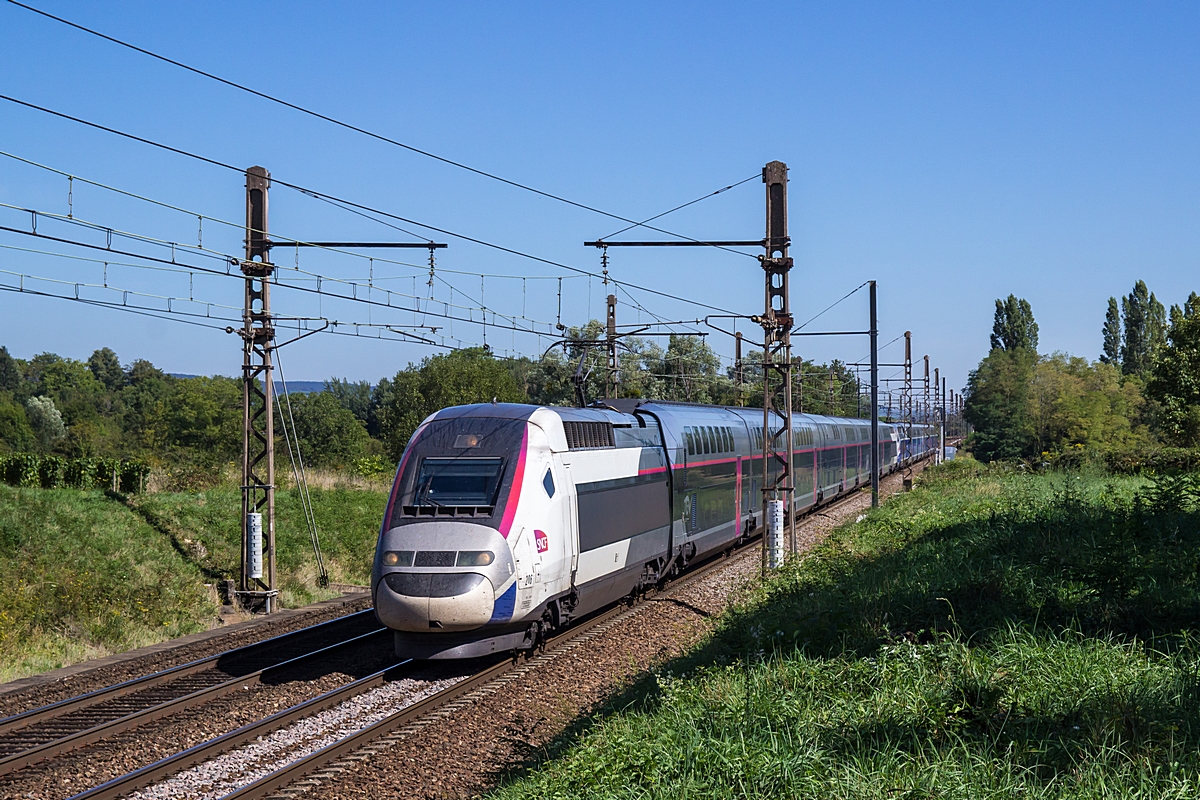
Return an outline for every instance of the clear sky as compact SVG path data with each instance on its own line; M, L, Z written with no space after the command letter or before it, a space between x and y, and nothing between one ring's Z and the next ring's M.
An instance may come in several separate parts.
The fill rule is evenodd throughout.
M928 353L955 386L986 352L995 299L1011 292L1030 300L1041 329L1041 349L1097 357L1108 296L1127 292L1143 278L1165 304L1200 289L1200 5L1194 3L84 3L34 0L34 6L442 156L626 217L644 218L758 173L768 160L789 164L793 305L800 321L811 317L864 281L878 281L882 343L912 330L916 356ZM599 271L599 255L582 241L608 235L624 225L298 114L0 2L0 92L226 162L267 167L279 179L582 269ZM212 250L239 253L241 234L212 220L243 220L243 189L239 175L0 101L0 150L210 217L197 219L75 182L70 210L77 219ZM234 336L211 330L53 299L0 292L0 340L15 356L48 351L82 359L108 345L126 362L145 357L172 373L238 374L241 346ZM449 243L438 255L439 302L450 300L478 320L482 274L484 306L520 318L569 324L604 315L600 281L413 226L403 227ZM74 296L76 282L241 306L240 282L224 277L101 265L12 250L13 246L97 258L109 255L0 231L0 271L66 280L61 285L26 280L26 287ZM763 308L762 272L752 258L706 249L611 250L613 276L644 286L741 313ZM378 379L438 349L334 335L313 336L283 350L288 377ZM282 187L272 189L273 233L300 239L410 240L408 236ZM763 235L763 187L757 179L654 223L690 237L756 239ZM422 251L376 254L418 266L301 250L300 269L426 296ZM0 156L0 204L68 213L68 179ZM277 291L279 315L322 316L345 322L440 323L362 304ZM713 312L648 293L619 294L619 322L692 319ZM850 361L867 355L866 339L801 340L801 353ZM860 328L866 322L865 290L820 318L810 328ZM537 353L551 338L498 330L493 319L487 341L498 350ZM103 244L105 234L39 217L38 232ZM31 214L0 207L0 225L28 230ZM453 337L481 342L482 328L454 322ZM177 254L181 263L219 267L219 259ZM715 332L708 340L725 357L733 342ZM112 299L122 294L82 287L80 296ZM295 267L296 251L276 252L276 262ZM903 356L897 344L883 351L884 362Z

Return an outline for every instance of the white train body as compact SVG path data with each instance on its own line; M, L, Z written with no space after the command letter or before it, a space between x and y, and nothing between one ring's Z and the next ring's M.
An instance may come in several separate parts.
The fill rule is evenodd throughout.
M418 427L401 461L381 529L371 586L378 618L396 633L396 652L420 658L463 658L532 647L546 632L660 581L695 560L735 544L761 523L762 410L616 400L603 408L574 409L502 404L455 407L437 412ZM869 479L869 421L797 415L793 459L797 485L795 508L798 514ZM898 426L880 424L880 468L885 473L935 446L933 428L920 428L904 439Z

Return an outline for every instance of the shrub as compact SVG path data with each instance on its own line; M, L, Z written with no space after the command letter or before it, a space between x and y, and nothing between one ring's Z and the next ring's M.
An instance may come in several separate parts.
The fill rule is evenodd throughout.
M148 463L135 459L91 458L64 458L56 456L40 456L28 453L19 453L0 457L0 480L15 487L34 488L47 488L107 489L130 493L143 492L151 469Z
M392 465L388 462L380 455L375 455L358 458L354 460L352 467L354 473L366 478L373 478L386 475L392 472Z

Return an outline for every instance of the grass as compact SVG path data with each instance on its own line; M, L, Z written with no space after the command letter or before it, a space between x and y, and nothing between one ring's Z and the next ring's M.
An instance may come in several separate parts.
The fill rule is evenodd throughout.
M238 574L240 495L236 489L215 489L198 493L156 493L122 499L97 491L22 489L0 484L0 682L206 629L217 624L217 607L205 584ZM314 489L311 496L332 582L366 585L386 493L381 491ZM317 587L315 564L298 499L293 491L277 492L277 555L282 605L294 607L336 595L331 589Z
M897 497L858 524L845 526L806 559L784 568L743 605L729 611L703 645L620 694L595 716L581 721L493 794L500 798L610 797L1020 798L1189 797L1200 795L1200 647L1194 632L1200 617L1200 522L1192 480L1018 474L964 460L930 471L913 493Z

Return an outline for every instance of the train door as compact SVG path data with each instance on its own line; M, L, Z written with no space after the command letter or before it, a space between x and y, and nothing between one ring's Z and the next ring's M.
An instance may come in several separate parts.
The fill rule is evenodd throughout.
M858 442L858 432L856 428L847 426L845 430L846 443L845 450L845 487L851 487L857 483L859 463L858 456L859 449Z
M540 490L551 504L551 509L546 518L558 527L558 535L551 537L547 531L535 541L545 566L549 568L544 575L557 577L546 585L547 597L565 593L575 586L575 574L580 568L580 525L578 525L575 489L575 482L571 475L571 463L561 456L554 456L542 472Z
M796 442L796 452L792 456L792 474L796 483L796 505L798 510L804 510L816 502L816 487L814 469L812 462L812 433L811 428L796 428L793 438Z

